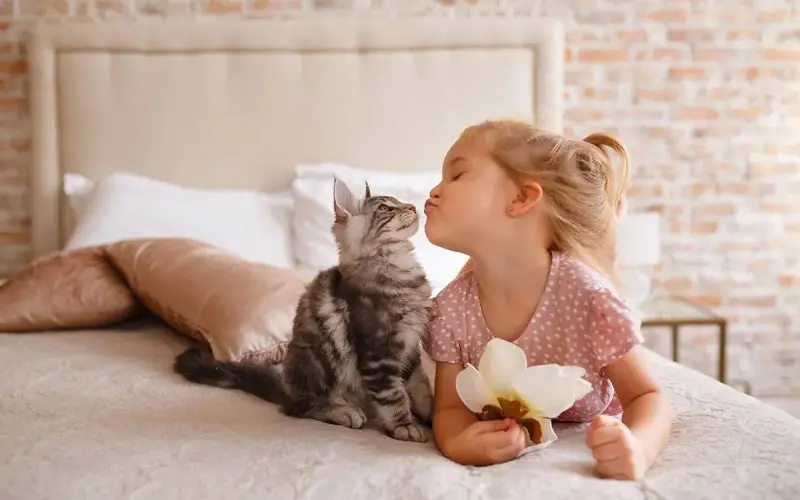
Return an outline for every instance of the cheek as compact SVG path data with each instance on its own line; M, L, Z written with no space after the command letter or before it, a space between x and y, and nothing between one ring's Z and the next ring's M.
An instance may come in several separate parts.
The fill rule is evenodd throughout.
M481 179L464 184L454 191L453 196L447 198L444 207L448 217L458 219L461 223L470 225L497 214L499 210L503 211L502 196L498 196L498 190L496 185L492 183L492 179L486 180Z

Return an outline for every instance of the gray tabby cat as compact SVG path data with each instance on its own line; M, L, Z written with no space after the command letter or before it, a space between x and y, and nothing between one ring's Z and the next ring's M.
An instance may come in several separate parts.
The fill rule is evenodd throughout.
M334 219L332 230L339 249L339 264L318 274L299 301L293 325L293 335L281 367L215 361L209 353L191 348L176 358L175 370L191 381L216 386L239 389L281 406L282 413L301 418L309 418L354 428L364 427L368 412L376 418L386 434L398 440L424 442L428 439L418 422L430 424L433 402L432 393L421 367L419 342L426 330L431 304L431 288L423 270L413 256L413 245L408 239L418 231L419 220L415 207L388 196L371 196L367 184L364 199L358 201L344 183L334 179Z

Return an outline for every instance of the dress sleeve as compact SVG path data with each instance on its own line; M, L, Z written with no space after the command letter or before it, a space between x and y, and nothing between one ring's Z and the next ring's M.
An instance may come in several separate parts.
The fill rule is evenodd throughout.
M643 342L638 322L634 317L630 309L620 297L612 291L604 288L592 292L590 298L589 329L590 341L594 364L598 370L614 362L626 354L634 347Z
M463 364L462 353L461 347L453 330L453 324L444 317L440 312L439 299L434 299L431 317L428 327L427 335L423 338L423 347L432 360L436 362L447 363L454 363Z

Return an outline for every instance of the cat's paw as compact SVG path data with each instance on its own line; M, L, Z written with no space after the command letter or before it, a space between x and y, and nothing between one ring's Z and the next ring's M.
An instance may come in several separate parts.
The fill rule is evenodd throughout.
M408 424L406 425L400 425L389 431L389 434L392 438L403 441L407 441L420 443L424 443L428 441L428 437L422 426L415 424Z
M365 413L361 408L342 406L331 408L328 412L326 416L330 422L355 429L363 428L367 420Z

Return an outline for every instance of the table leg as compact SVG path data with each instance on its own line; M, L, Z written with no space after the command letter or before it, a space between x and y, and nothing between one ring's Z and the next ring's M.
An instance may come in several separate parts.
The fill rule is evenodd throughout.
M723 383L726 383L726 357L727 335L727 322L724 321L719 324L719 364L718 380Z
M676 324L671 326L672 334L672 355L673 361L678 362L679 360L679 326Z

